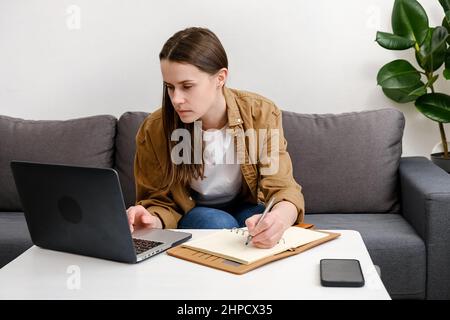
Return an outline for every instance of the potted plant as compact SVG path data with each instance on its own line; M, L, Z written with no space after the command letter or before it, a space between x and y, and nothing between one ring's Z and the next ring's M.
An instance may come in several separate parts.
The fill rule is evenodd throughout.
M435 92L434 84L439 77L438 70L444 64L443 77L450 81L450 0L439 0L445 14L441 26L430 27L426 12L417 0L395 0L391 20L393 33L377 32L375 41L382 47L391 50L400 50L413 49L419 70L406 60L400 59L388 63L379 70L377 77L377 83L381 86L384 93L387 97L399 103L405 103L415 101L416 108L425 116L438 124L442 144L444 152L431 154L431 160L445 170L450 173L450 160L444 124L450 122L450 96L444 93Z

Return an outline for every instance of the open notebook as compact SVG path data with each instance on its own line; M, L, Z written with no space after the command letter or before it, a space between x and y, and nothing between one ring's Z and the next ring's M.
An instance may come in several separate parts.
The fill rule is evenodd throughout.
M247 228L237 229L224 229L199 239L189 241L181 245L183 247L210 254L243 264L250 264L261 259L271 256L281 252L301 246L330 235L325 233L296 227L291 227L284 232L282 240L272 248L268 249L255 248L251 243L247 247L245 244L248 234Z

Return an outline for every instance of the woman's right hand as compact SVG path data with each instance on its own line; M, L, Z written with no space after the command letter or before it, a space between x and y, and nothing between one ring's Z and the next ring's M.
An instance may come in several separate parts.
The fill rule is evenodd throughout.
M147 228L157 228L162 229L162 224L161 220L157 217L150 214L141 204L136 206L132 206L127 209L128 222L130 227L130 231L133 232L140 229Z

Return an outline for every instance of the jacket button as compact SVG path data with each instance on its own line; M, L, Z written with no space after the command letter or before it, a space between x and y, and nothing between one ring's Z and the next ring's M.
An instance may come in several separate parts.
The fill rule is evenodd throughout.
M192 200L192 197L190 195L189 200L193 201Z
M238 117L237 122L241 122L241 119L239 118Z

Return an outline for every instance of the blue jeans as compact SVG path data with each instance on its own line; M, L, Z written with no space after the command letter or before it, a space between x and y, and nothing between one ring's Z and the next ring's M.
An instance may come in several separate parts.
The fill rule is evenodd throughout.
M265 208L264 204L239 203L223 208L218 208L198 206L193 208L182 217L178 224L178 228L183 229L220 229L225 228L230 229L236 227L236 228L245 226L245 220L254 215L263 212Z

